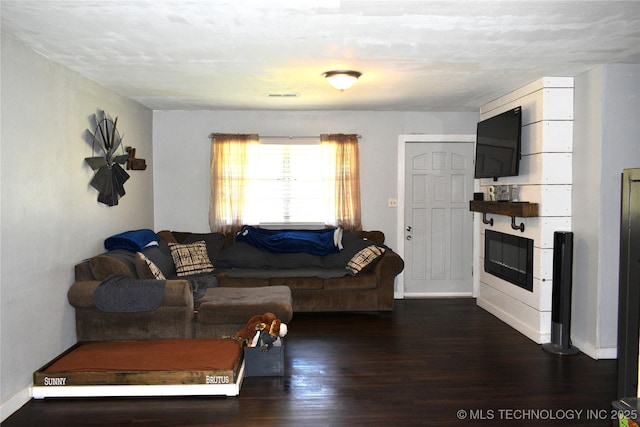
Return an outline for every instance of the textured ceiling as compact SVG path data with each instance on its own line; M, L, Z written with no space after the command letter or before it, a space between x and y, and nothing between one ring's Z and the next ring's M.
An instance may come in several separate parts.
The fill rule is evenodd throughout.
M154 109L230 109L476 111L480 105L543 76L574 76L603 63L640 63L640 1L378 1L326 0L114 1L0 0L2 37L14 37L42 54L127 97ZM331 69L354 69L364 73L355 87L342 93L330 87L321 74ZM298 94L293 97L268 95Z

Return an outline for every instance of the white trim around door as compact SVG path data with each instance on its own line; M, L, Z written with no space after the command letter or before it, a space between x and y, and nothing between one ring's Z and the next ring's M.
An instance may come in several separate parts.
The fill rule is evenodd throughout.
M398 152L397 157L398 163L397 168L398 172L397 189L398 198L397 215L397 252L404 260L404 243L405 233L404 229L405 183L405 144L412 142L452 142L450 143L460 142L467 143L476 141L476 134L407 134L398 136ZM396 291L394 296L397 300L405 298L404 285L404 270L396 279ZM478 272L476 262L479 251L477 239L474 239L473 246L473 257L474 261L473 270ZM473 296L477 295L477 275L473 275ZM431 297L441 297L460 296L458 295L439 294L437 295L428 295ZM474 236L477 235L478 227L477 223L474 218ZM478 183L474 181L474 191L478 190Z

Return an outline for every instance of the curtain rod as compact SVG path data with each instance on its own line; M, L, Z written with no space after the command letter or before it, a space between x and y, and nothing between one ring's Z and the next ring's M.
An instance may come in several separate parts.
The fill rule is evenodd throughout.
M305 136L290 136L292 135L286 136L265 136L259 135L259 139L312 139L314 138L319 139L321 135ZM211 133L208 137L209 139L213 138L215 134ZM363 135L358 134L356 138L361 139Z

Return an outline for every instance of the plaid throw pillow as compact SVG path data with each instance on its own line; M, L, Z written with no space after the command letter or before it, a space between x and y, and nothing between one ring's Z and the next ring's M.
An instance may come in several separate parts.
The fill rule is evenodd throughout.
M375 265L375 261L385 252L385 248L374 245L370 245L356 253L347 264L347 269L356 274L360 272L365 271L371 268Z
M206 245L204 241L200 241L188 244L168 243L170 248L172 257L174 261L177 276L184 276L202 273L212 272L214 268L208 256Z

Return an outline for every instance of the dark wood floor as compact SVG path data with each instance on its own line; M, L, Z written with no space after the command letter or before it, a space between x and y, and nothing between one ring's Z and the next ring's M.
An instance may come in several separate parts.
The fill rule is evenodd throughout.
M247 426L410 426L414 425L547 426L611 426L611 402L616 396L616 360L595 361L582 354L575 356L556 356L543 351L541 347L477 306L474 299L398 300L394 314L296 314L291 323L287 342L284 377L246 377L238 398L135 398L49 399L30 402L2 423L2 427L33 426Z

